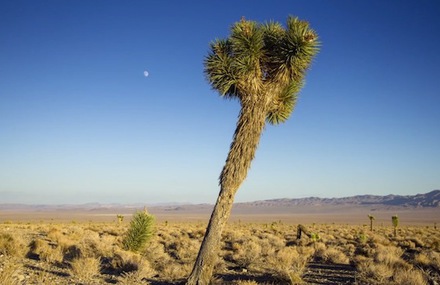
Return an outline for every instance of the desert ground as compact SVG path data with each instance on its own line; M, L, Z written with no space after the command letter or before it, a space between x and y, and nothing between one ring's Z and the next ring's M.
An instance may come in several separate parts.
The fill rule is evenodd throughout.
M238 204L233 207L230 222L236 221L269 223L275 221L280 221L290 224L328 224L335 223L339 224L358 225L369 223L368 214L374 215L376 224L389 225L392 215L398 215L402 225L432 226L436 222L440 223L440 207L408 207L375 205L371 206L359 205L317 205L304 205L294 206L266 205ZM42 206L36 207L19 206L0 209L0 222L8 221L29 222L68 222L73 221L82 222L86 221L97 222L110 222L115 221L117 213L128 218L137 210L141 209L145 206L109 206L101 205L86 207L81 205L76 207L72 206L60 206L54 207ZM157 206L147 207L149 212L156 216L156 220L160 221L189 222L208 222L213 206L208 204L199 204L197 205Z
M440 284L440 237L437 222L440 218L440 208L425 208L346 206L307 206L289 207L237 205L224 232L212 284L436 284ZM198 251L212 207L207 205L149 207L149 213L155 217L154 235L141 252L134 252L124 249L122 243L134 212L143 208L124 207L60 208L16 208L0 209L0 284L151 284L155 285L182 284L190 272ZM297 229L301 223L308 231L308 235L304 234L298 240ZM393 215L399 216L399 224L395 229L390 221ZM372 232L368 215L374 216Z

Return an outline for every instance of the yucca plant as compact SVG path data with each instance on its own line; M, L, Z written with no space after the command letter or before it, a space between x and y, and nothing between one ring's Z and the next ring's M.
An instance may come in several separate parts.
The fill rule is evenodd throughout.
M286 28L276 22L272 22L261 24L243 18L232 26L230 36L225 39L219 39L211 43L210 51L205 59L204 65L207 78L213 89L217 90L223 98L236 99L240 102L241 108L236 128L227 158L219 179L220 192L212 213L198 256L192 271L187 281L187 285L200 285L209 284L220 244L222 231L230 215L235 195L246 176L256 152L260 138L267 123L275 125L285 122L290 116L296 104L298 94L302 87L306 73L319 49L318 34L310 28L309 23L294 17L288 17Z
M397 234L397 228L399 224L399 219L397 215L393 215L395 216L392 216L392 223L394 230L394 235L396 238Z
M123 222L124 218L124 216L120 214L118 214L117 217L118 223L121 224Z
M373 231L373 222L375 219L375 217L371 215L368 215L368 217L370 220L370 231Z
M134 214L132 219L128 230L122 242L123 248L134 252L138 252L144 249L154 232L154 222L155 220L153 215L148 214L148 213L145 209L142 211L138 211Z

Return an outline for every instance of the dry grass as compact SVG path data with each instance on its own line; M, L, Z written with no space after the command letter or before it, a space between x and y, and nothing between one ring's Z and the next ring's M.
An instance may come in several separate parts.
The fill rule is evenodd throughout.
M394 272L393 276L393 280L395 284L404 285L426 285L428 284L425 277L424 277L423 273L415 269L409 269L411 270L403 269L398 269Z
M79 257L81 258L74 259L71 263L71 267L72 275L77 278L82 282L87 281L93 280L94 278L100 274L100 260L99 258L89 257Z
M1 264L0 265L0 279L2 283L2 284L15 285L21 284L21 281L19 277L22 270L22 268L20 264L9 261L8 261Z
M24 242L20 236L14 236L10 233L0 233L0 254L19 257L24 255L26 252L26 247Z
M440 281L440 260L438 231L431 228L421 227L400 227L399 237L393 236L391 227L375 227L375 232L365 231L364 226L332 225L305 225L320 238L296 240L296 225L276 222L267 224L249 223L230 223L224 233L212 284L233 284L242 285L265 284L304 284L311 281L304 278L309 262L324 264L329 266L338 265L355 266L356 281L360 284L432 284ZM5 284L22 284L24 275L27 279L26 284L108 284L107 279L117 284L153 284L159 282L181 282L187 277L191 270L203 237L206 223L166 223L157 225L157 232L144 251L137 253L128 252L122 249L121 242L128 225L116 223L14 224L0 224L0 279Z
M301 277L306 267L309 256L299 253L297 247L285 247L277 252L274 256L270 256L267 260L269 267L268 269L272 271L274 276L281 280L290 284L298 284L303 282Z

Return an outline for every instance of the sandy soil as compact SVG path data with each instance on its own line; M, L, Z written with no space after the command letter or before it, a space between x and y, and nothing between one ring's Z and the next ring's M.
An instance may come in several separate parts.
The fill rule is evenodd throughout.
M440 208L418 208L355 206L301 206L287 207L238 205L233 208L230 220L235 221L269 223L276 221L294 224L333 224L339 224L358 225L369 224L368 214L375 216L375 225L390 225L392 215L399 215L400 225L432 225L440 222ZM43 222L53 221L62 222L77 221L106 222L115 221L118 214L128 217L141 208L118 208L114 207L110 208L101 207L92 209L47 209L43 208L33 209L0 209L0 222L9 221ZM212 205L189 205L183 206L151 207L148 211L155 215L158 221L181 222L207 222L212 210Z

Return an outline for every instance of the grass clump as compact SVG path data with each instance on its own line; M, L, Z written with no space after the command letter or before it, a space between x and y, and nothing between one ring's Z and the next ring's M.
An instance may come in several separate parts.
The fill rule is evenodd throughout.
M146 210L142 211L139 211L135 213L130 223L130 226L122 242L123 248L130 251L138 252L144 249L147 243L151 238L154 232L154 216L149 214Z
M82 281L90 281L94 277L100 274L100 258L90 257L79 257L81 258L74 259L71 263L71 268L73 275Z
M24 244L20 238L19 237L15 237L12 235L8 233L1 233L0 236L0 254L3 254L11 256L23 256L25 252L25 248Z

